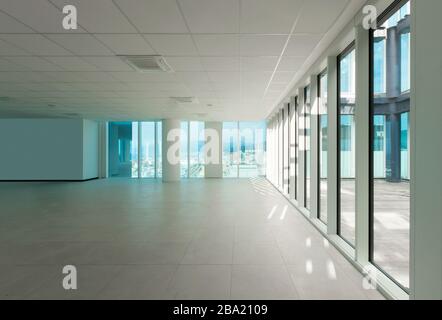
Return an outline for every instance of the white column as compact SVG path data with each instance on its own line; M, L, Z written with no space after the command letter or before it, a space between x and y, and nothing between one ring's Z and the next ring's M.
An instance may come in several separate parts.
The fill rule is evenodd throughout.
M318 145L318 128L319 124L318 117L318 109L319 105L318 100L318 75L312 75L310 78L310 97L311 101L310 142L310 152L311 156L310 163L310 207L311 205L310 216L312 218L319 218L318 214L319 192L319 179L318 164L319 160Z
M440 15L442 11L442 0L426 0L424 1L411 1L412 22L411 31L411 72L412 76L411 87L411 147L411 283L411 299L442 299L442 172L441 168L442 160L442 99L442 38L440 34Z
M210 151L210 155L206 150L205 173L205 178L223 178L222 148L223 142L222 138L222 134L223 122L205 122L205 140L208 146L215 148ZM209 139L217 139L217 141L209 141ZM208 160L212 160L211 164ZM213 150L216 148L218 150ZM217 135L217 137L214 136Z
M330 56L327 63L328 83L327 101L328 113L328 137L327 142L328 146L327 153L327 177L328 181L327 188L327 200L328 222L328 226L327 230L329 234L337 234L337 198L339 190L337 190L337 155L338 151L337 136L337 117L338 113L337 96L337 81L338 77L337 72L337 56Z
M299 89L298 108L298 112L299 116L298 120L298 129L299 145L298 152L299 166L299 170L298 168L299 173L297 181L298 185L298 208L304 208L305 206L305 149L306 145L305 140L306 139L305 134L305 111L304 96L304 92L303 88Z
M108 178L109 172L108 160L109 158L108 152L109 138L108 122L104 121L100 121L102 122L99 122L99 177L100 179L104 179Z
M362 25L358 25L355 30L356 38L355 50L356 58L356 102L355 114L356 132L356 170L355 172L356 180L356 260L363 266L368 264L369 258L369 161L370 156L369 151L369 124L370 120L369 107L369 89L370 85L369 80L369 31L364 29Z
M162 127L162 176L163 182L172 182L180 180L180 165L179 161L180 153L180 120L172 119L163 120ZM172 155L172 159L168 159L168 153L170 148L174 148L178 151ZM169 160L175 161L172 164Z
M295 96L291 97L289 118L290 124L289 138L290 146L289 144L290 154L290 160L289 164L290 168L290 181L289 179L290 187L289 189L290 193L290 199L295 200L295 190L297 187L296 167L297 151L296 145L297 125L297 114L298 110L297 109Z
M288 194L289 190L289 105L286 103L283 104L283 109L281 110L283 117L283 162L282 160L283 166L283 192L284 194Z

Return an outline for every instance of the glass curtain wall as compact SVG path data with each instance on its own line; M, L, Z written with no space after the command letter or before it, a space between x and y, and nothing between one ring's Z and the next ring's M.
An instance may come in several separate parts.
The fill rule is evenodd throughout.
M238 177L239 154L239 149L238 122L223 122L223 154L222 158L223 162L223 177L228 178L234 178Z
M159 121L155 123L156 125L156 142L155 146L156 150L155 155L156 153L156 166L155 164L156 170L156 177L161 179L162 175L162 123L163 122Z
M371 177L370 181L371 193L371 224L370 235L371 241L370 260L401 286L405 288L409 288L409 252L410 230L410 197L409 164L409 142L410 82L410 2L403 1L392 13L380 21L379 29L373 31L371 35L372 83L370 112L371 116Z
M205 159L204 151L205 139L204 129L205 127L204 122L191 121L189 129L189 138L190 136L189 145L189 178L203 178L205 173L205 165L204 167Z
M204 127L204 122L196 121L181 121L180 152L181 178L203 178L205 174L205 169L204 162L205 164L204 146L205 142Z
M328 78L326 70L318 76L318 91L319 95L318 116L318 164L319 170L318 174L319 178L318 189L319 187L318 198L319 203L318 208L318 216L321 221L327 224L327 196L328 180L327 169L328 161L327 163L328 149L328 121L327 98Z
M149 121L145 122L109 122L109 177L156 178L161 177L161 140L162 136L161 131L161 122Z
M293 120L291 124L291 133L290 142L292 147L294 147L294 154L290 156L294 157L294 170L295 170L293 186L294 190L293 195L295 200L298 200L298 187L299 165L299 134L298 130L299 126L299 117L298 110L299 106L298 95L294 99L294 108L291 107L291 111L293 114Z
M140 144L141 148L140 153L140 158L141 178L154 178L156 175L155 154L156 150L155 135L155 122L141 122L141 139Z
M223 122L223 177L230 178L248 178L261 176L265 176L266 138L266 122Z
M305 154L305 164L304 168L305 172L304 188L305 192L304 191L305 197L305 208L309 210L311 209L311 197L310 193L311 175L311 128L310 124L311 122L311 105L310 86L304 87L304 134L305 144L304 142L305 148L304 152Z
M353 44L338 57L338 155L338 234L345 240L353 246L355 245L356 190L355 177L355 169L356 165L355 160L355 100L356 96L355 75L355 53L354 44Z

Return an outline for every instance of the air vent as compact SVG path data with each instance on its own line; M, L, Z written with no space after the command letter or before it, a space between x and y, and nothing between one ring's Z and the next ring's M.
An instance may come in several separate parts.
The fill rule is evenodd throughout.
M120 58L131 66L136 70L140 72L173 72L173 70L167 63L163 57L158 55L119 55Z
M176 101L179 104L198 104L199 102L197 98L195 97L170 97L171 99Z

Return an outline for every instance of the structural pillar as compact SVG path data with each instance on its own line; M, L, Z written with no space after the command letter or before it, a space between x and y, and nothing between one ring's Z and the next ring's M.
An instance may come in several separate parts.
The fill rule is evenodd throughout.
M180 130L181 132L180 120L172 119L164 119L162 125L162 176L163 182L175 182L180 180Z
M222 134L223 126L222 122L205 122L205 138L206 144L209 149L205 151L205 178L222 178L223 176L222 147L223 143L222 138Z

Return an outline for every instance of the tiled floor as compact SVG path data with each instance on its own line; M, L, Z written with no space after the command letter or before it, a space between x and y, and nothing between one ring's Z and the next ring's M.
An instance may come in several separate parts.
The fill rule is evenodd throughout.
M264 179L240 180L191 180L168 184L149 180L110 179L78 183L0 183L0 299L270 299L383 299L377 291L363 289L361 275ZM65 291L62 286L62 267L69 264L76 266L78 275L78 290Z
M376 179L374 183L374 257L376 264L402 285L409 288L410 230L410 183L405 181L398 183L390 183L382 179ZM355 244L355 180L347 179L341 181L341 234L348 242ZM326 199L327 184L322 181L321 190L321 197ZM322 210L326 209L326 205L321 203Z

